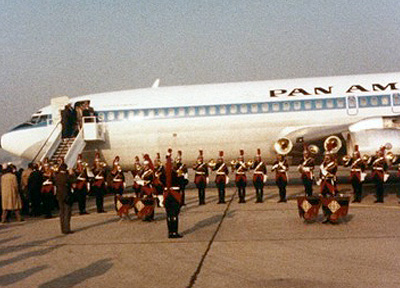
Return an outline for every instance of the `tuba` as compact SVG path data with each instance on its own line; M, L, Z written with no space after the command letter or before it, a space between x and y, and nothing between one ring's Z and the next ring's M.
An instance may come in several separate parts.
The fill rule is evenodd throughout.
M287 138L284 137L279 139L275 142L274 147L275 150L278 154L285 155L291 152L292 148L293 148L293 144L291 140Z
M326 138L326 140L324 142L324 147L325 151L331 151L332 153L336 153L340 150L342 146L342 142L339 137L333 135Z

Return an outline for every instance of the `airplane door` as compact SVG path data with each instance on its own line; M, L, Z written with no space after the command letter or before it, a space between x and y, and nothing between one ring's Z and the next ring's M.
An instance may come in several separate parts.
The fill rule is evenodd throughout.
M395 93L391 95L391 101L392 111L395 113L400 113L400 93Z
M346 106L348 115L357 115L358 113L358 101L357 96L350 95L352 96L346 96Z

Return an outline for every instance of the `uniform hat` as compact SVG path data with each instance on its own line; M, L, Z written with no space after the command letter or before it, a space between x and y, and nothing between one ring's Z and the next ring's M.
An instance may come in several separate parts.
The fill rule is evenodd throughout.
M172 150L170 147L167 151L166 159L167 158L172 156Z
M197 157L198 161L199 159L203 159L203 150L199 150L199 156Z

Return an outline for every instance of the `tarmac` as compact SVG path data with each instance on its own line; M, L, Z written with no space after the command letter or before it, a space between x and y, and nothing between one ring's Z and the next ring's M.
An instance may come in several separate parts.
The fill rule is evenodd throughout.
M307 223L298 216L296 197L303 194L302 185L288 185L288 203L277 203L279 189L269 185L265 190L266 199L264 203L255 203L254 187L247 188L247 203L239 205L234 186L227 189L227 204L217 205L217 188L206 189L206 205L198 207L197 192L194 188L187 191L187 205L182 208L179 231L184 237L180 239L168 239L165 212L162 208L157 208L154 222L144 222L133 216L133 220L121 220L114 211L112 195L105 198L107 213L97 215L93 197L88 200L89 215L78 215L76 203L71 223L75 234L61 235L59 219L27 218L25 222L17 223L13 222L0 226L0 286L5 287L239 287L333 287L400 287L400 207L396 191L399 187L388 185L384 204L374 204L373 186L368 185L364 188L365 196L361 204L350 204L349 215L338 225L321 223L322 216L313 223ZM340 184L339 192L351 195L350 184Z

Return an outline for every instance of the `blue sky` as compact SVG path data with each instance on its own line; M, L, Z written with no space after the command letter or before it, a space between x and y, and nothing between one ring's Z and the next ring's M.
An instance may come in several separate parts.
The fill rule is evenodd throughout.
M100 92L139 88L150 86L156 78L161 78L161 85L177 85L337 75L400 71L400 1L332 1L239 1L235 0L205 1L116 1L0 0L0 134L29 118L31 114L41 107L49 104L52 97L66 95L71 97Z

